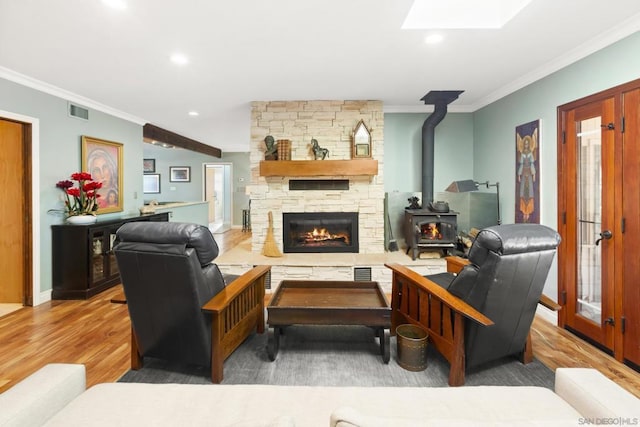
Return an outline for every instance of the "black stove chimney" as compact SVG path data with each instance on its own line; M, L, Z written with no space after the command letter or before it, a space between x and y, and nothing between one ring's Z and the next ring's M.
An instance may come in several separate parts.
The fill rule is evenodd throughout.
M422 208L427 209L433 200L434 188L434 142L435 128L447 114L447 105L456 100L463 91L430 91L422 99L426 105L434 105L434 111L424 122L422 130Z

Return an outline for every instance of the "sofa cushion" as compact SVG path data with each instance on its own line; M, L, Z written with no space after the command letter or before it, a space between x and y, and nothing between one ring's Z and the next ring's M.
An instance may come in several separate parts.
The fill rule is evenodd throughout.
M0 395L0 426L6 427L13 426L19 427L40 426L57 413L71 401L85 391L86 374L84 365L78 364L48 364Z
M277 417L273 419L265 419L265 417L253 418L248 417L247 419L229 424L224 425L226 426L219 425L219 427L295 427L295 423L292 417L286 415L282 415Z
M419 427L434 427L438 426L447 427L468 427L472 426L479 427L554 427L575 426L576 424L567 420L520 420L518 421L510 420L498 421L500 420L486 421L475 420L471 418L430 418L428 415L423 418L418 418L395 416L382 416L362 413L354 408L344 406L338 408L331 414L330 427Z
M623 418L640 420L640 400L625 390L596 370L587 368L557 368L555 382L555 392L570 404L586 418L595 419L616 419Z
M581 415L549 389L537 387L509 387L495 386L444 388L410 387L350 387L247 385L209 385L110 383L93 386L64 408L48 425L69 427L78 426L134 426L145 425L164 426L187 425L226 425L254 418L272 420L284 415L291 417L297 426L328 426L332 412L341 406L350 406L365 414L375 414L381 417L404 417L420 419L455 420L473 419L485 424L505 421L514 422L534 421L551 425L576 421Z

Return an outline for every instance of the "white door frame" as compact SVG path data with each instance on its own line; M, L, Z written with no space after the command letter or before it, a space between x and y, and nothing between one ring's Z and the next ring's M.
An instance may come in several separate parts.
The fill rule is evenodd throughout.
M41 293L40 286L40 223L40 197L39 137L39 119L6 111L0 110L0 117L31 125L31 179L32 186L31 205L31 216L32 252L31 256L32 262L32 288L33 306L36 306L43 302L50 300L51 290Z
M207 167L223 167L223 194L222 196L224 200L223 217L223 224L227 225L228 223L229 229L233 224L233 193L232 189L233 177L233 163L229 162L212 162L203 164L203 174L202 199L206 201L206 195L205 191L206 183L206 171Z

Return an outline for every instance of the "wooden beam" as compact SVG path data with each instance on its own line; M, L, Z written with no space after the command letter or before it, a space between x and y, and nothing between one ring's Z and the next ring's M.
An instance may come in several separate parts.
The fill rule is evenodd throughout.
M222 152L220 149L174 133L151 124L148 123L143 126L143 138L146 140L152 140L170 144L174 146L201 153L215 157L220 158L222 157Z
M364 175L373 176L378 174L378 161L370 159L358 159L356 160L295 160L291 161L269 160L260 162L260 176L353 176Z

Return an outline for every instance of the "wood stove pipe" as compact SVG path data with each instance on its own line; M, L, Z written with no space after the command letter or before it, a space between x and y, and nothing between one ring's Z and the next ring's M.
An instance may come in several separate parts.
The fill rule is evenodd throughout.
M435 127L440 123L447 113L448 105L459 97L464 91L430 91L422 99L426 105L434 105L434 112L423 122L422 133L422 207L425 210L433 200L434 188L434 143Z

